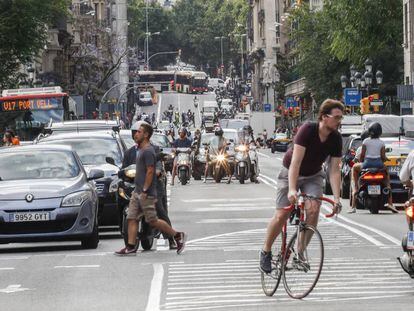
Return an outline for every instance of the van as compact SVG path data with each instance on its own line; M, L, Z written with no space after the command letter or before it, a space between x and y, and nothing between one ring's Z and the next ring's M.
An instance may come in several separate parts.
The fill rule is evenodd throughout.
M209 89L213 90L218 89L223 89L225 88L225 84L223 80L218 78L209 78L208 83L208 85Z
M219 109L218 104L216 101L206 101L203 103L202 112L202 113L206 120L213 120L215 112L217 114Z

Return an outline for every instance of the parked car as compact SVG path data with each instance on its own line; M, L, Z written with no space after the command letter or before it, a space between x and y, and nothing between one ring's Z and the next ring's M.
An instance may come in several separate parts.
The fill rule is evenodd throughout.
M96 180L96 185L99 198L99 210L98 217L100 226L112 226L120 224L119 202L118 199L117 188L112 184L116 179L116 175L122 163L123 156L126 149L126 145L118 134L111 132L99 131L91 132L67 133L52 135L39 140L38 144L55 144L71 146L78 155L87 173L93 169L100 169L104 171L104 177ZM106 157L111 157L115 160L116 166L106 163Z
M208 86L209 90L224 89L225 87L225 83L222 79L216 78L209 78L208 81Z
M43 145L32 145L15 148L5 148L0 151L0 243L25 242L64 240L80 240L83 248L96 248L99 242L98 231L98 197L93 180L102 178L104 174L103 170L92 169L87 173L76 153L69 146Z

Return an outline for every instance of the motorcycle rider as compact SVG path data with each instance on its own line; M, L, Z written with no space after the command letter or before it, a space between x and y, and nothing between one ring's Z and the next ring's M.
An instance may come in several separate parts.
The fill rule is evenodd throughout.
M155 203L157 199L157 193L155 183L155 174L156 157L154 149L150 144L150 139L153 133L153 128L148 124L143 123L136 131L134 138L139 144L139 152L136 161L136 172L135 181L136 187L131 197L129 205L127 218L128 220L128 242L126 246L114 254L121 256L135 255L137 251L136 233L138 229L138 224L141 218L145 215L145 220L153 227L174 237L177 244L177 254L179 254L184 250L186 238L186 234L175 230L163 220L158 219L155 208Z
M388 160L385 153L385 143L379 138L382 134L382 128L381 124L377 122L374 122L368 126L368 133L369 137L365 139L362 144L360 159L362 165L358 166L353 169L354 189L353 197L355 198L359 189L358 180L361 169L373 168L384 169L384 162ZM392 196L391 191L388 197L388 202L387 207L394 213L398 213L398 212L393 205L392 200ZM391 190L390 184L389 175L386 169L385 171L386 179L386 186Z
M198 100L197 96L194 96L193 103L195 108L197 108L199 103L199 98Z
M242 130L242 132L241 143L247 145L248 147L253 146L257 146L257 144L254 138L253 131L252 127L249 125L245 125ZM257 174L254 172L255 174L253 178L255 183L259 183ZM257 168L256 167L258 173L259 171L259 167L258 158L256 154ZM249 160L250 158L250 152L252 152L256 153L256 151L250 151L249 149Z
M216 127L214 131L215 136L211 138L208 148L204 177L204 181L202 182L206 183L206 181L208 173L209 164L210 160L209 155L212 154L218 155L219 154L225 154L226 152L227 145L227 141L223 135L223 129L220 127ZM227 183L230 184L231 182L232 174L229 166L225 164L224 168L228 176L228 180Z
M162 162L160 158L160 151L159 147L153 145L155 151L157 156L156 169L157 182L156 185L158 199L156 203L156 211L159 218L163 220L171 226L171 222L168 215L168 208L166 194L166 190L164 185L165 171ZM136 160L139 152L139 142L137 141L136 134L138 130L142 124L147 123L144 121L138 121L131 126L131 131L132 137L136 144L126 151L123 159L121 168L123 169L133 164L136 164ZM169 242L170 249L176 249L176 244L173 238L163 233L164 238L168 238ZM120 209L120 220L122 220L122 215L123 211L124 210Z
M404 184L412 190L413 188L413 182L410 178L414 178L414 149L408 155L399 173L399 177L403 184ZM404 270L412 277L414 276L414 267L410 267L410 258L407 252L404 252L404 256L398 258ZM404 204L406 208L413 204L414 197L410 197L412 198ZM407 214L406 219L408 224L411 222Z
M179 131L179 138L174 141L173 146L175 148L190 148L192 143L191 144L191 140L188 138L187 137L187 131L183 126ZM173 166L172 177L171 186L175 186L174 185L175 176L177 175L177 156L175 156Z

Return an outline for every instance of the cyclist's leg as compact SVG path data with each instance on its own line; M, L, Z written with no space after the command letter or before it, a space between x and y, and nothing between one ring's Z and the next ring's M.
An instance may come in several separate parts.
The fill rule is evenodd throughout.
M323 189L324 173L322 172L317 173L317 174L307 177L299 179L299 187L302 192L308 195L315 197L321 197L323 194ZM316 228L318 223L319 218L320 206L320 202L315 200L305 200L305 220L306 224L312 226ZM309 230L306 230L304 235L300 234L298 241L298 251L300 254L304 252L312 237L313 232Z
M290 206L290 203L287 196L288 192L288 170L283 167L278 176L277 184L278 188L276 195L276 211L274 215L267 226L267 230L265 238L265 242L263 247L263 251L269 252L273 243L276 238L280 233L284 225L288 219L291 212L284 210L284 208Z

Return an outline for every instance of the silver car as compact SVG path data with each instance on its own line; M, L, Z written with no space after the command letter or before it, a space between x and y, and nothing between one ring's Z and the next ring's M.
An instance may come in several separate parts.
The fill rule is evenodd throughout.
M103 170L91 170L87 175L77 155L70 147L54 145L33 145L11 148L0 149L0 243L25 242L64 240L80 240L84 248L96 248L99 242L97 218L98 198L93 180L104 176Z

